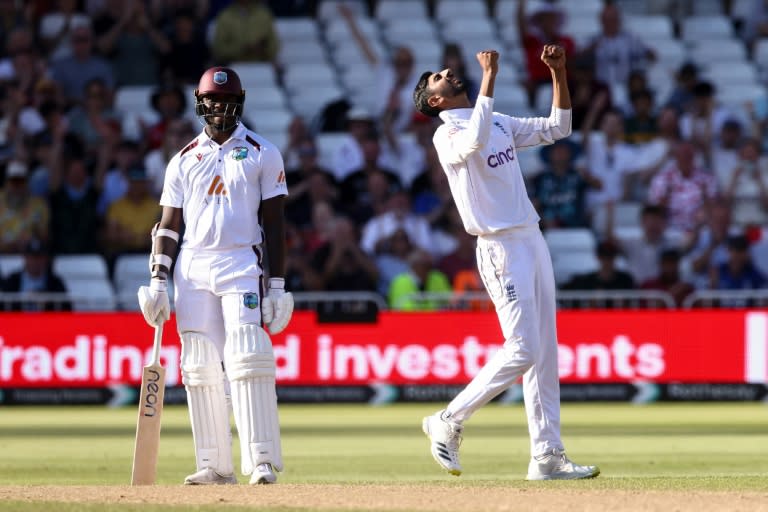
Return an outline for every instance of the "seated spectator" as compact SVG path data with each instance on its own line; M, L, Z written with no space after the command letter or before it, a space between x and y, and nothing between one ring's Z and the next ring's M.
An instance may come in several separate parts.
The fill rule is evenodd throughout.
M85 26L90 27L91 21L88 15L78 10L78 0L56 0L56 7L41 17L39 25L38 33L45 50L48 59L53 60L72 56L71 32L74 28Z
M435 148L432 146L426 150L426 168L411 182L410 189L414 213L424 215L432 223L445 214L448 209L455 208L450 191L449 185Z
M582 130L584 122L596 99L601 98L594 116L593 124L590 129L599 126L605 113L613 109L613 101L611 89L607 84L595 78L594 61L590 55L578 55L569 65L570 70L569 81L569 88L572 100L572 131Z
M476 237L470 234L466 231L456 208L453 208L448 215L448 224L447 229L455 241L454 248L449 252L442 255L438 261L438 268L441 272L445 273L451 282L455 280L457 275L465 269L477 270L476 249Z
M558 4L546 2L537 2L526 12L527 0L519 0L517 4L516 20L521 47L525 53L527 77L525 86L529 94L529 104L534 107L536 92L541 85L551 84L551 73L549 69L540 59L544 46L552 44L560 45L565 51L567 60L569 60L575 52L576 46L573 39L569 35L562 33L565 20L565 13Z
M755 266L751 259L749 248L749 240L743 235L729 237L727 244L728 252L727 261L712 267L710 275L712 289L721 290L755 290L765 288L768 284L768 280Z
M69 128L69 132L77 136L84 142L86 151L91 158L96 158L100 150L113 143L119 138L122 129L120 115L112 106L112 92L102 80L95 79L85 84L85 97L81 105L76 106L68 112L67 117Z
M396 276L406 272L409 270L408 256L415 250L406 230L399 228L386 238L386 242L381 244L381 250L375 257L376 264L379 271L379 293L386 297L389 293L391 282Z
M648 88L634 92L630 97L631 111L625 118L624 125L625 141L631 144L641 144L651 142L656 136L658 132L656 117L654 113L654 97L652 92Z
M164 184L164 179L167 165L173 156L183 148L196 136L196 132L192 122L185 119L174 119L169 121L164 134L162 146L146 153L143 163L144 167L151 182L151 188L153 195L160 198Z
M289 124L287 130L287 141L285 146L281 150L281 154L283 155L284 165L286 169L294 169L299 166L299 157L298 153L299 149L304 143L306 139L314 140L313 136L307 124L300 115L294 115Z
M604 241L597 245L596 252L599 265L598 270L584 274L578 274L562 286L562 290L630 290L635 288L635 282L630 274L616 268L615 260L619 253L618 248L612 242Z
M576 166L576 159L580 151L580 147L568 139L562 139L549 146L544 146L540 151L540 156L545 165L544 171L536 175L533 179L531 194L534 205L541 218L541 229L569 227L589 227L589 220L586 204L587 191L593 185L600 187L600 181L593 177L581 166Z
M679 238L673 237L667 227L666 212L664 208L656 205L643 205L640 216L640 225L642 229L642 236L638 238L625 238L617 237L612 227L612 221L608 232L610 238L620 249L627 263L627 269L636 283L641 283L659 274L659 254L668 249L681 249L682 242Z
M487 295L482 279L477 268L461 270L457 273L452 281L452 285L455 296L453 307L460 310L477 311L490 311L494 310L494 304ZM467 299L466 295L468 293L480 295L480 298Z
M286 288L296 292L303 291L321 291L320 277L315 269L311 266L311 252L305 244L304 239L295 226L290 223L286 223L286 235L287 243L285 281Z
M28 188L28 174L27 165L20 161L15 160L7 163L5 175L5 183L0 193L0 253L20 253L32 238L47 241L50 213L47 203L41 198L32 196Z
M202 20L198 20L190 9L181 9L172 18L172 27L168 35L169 46L167 51L162 53L160 64L161 69L160 78L164 81L189 85L197 85L199 79L210 64L210 50L206 41L205 27ZM197 2L198 6L208 2Z
M61 278L52 272L50 264L50 254L49 247L41 240L33 238L28 240L23 249L24 265L22 270L10 274L5 281L0 282L0 291L8 293L24 293L24 300L15 301L10 303L0 303L0 308L9 311L38 311L71 310L71 304L66 300L56 301L35 299L35 293L66 293L67 290Z
M385 162L380 143L378 139L379 135L376 129L376 120L367 110L361 107L352 107L345 113L346 133L347 137L336 149L331 158L331 171L339 181L343 181L352 173L367 165L382 166ZM366 155L366 145L368 150Z
M349 219L342 217L335 218L332 236L327 243L317 249L312 258L312 266L320 277L320 289L327 291L376 291L378 283L378 270L373 259L366 254L359 246L359 237L353 224Z
M713 172L718 182L718 188L725 191L730 183L728 179L723 179L725 174L729 176L739 162L741 158L740 152L745 139L743 127L739 121L735 119L728 119L723 124L718 138L713 143L708 152L705 156L708 166ZM759 142L757 148L758 152L756 156L760 154Z
M133 167L126 172L127 189L124 195L110 204L107 211L105 236L106 248L109 256L115 257L124 253L149 253L151 249L151 239L148 235L159 220L162 210L157 200L150 192L150 182L143 167Z
M432 234L429 224L424 217L412 213L411 208L410 198L407 192L403 190L399 190L392 193L387 203L387 207L384 212L371 218L364 226L362 232L361 248L370 255L378 254L387 243L388 239L397 229L401 228L405 230L415 247L430 252L434 251L432 239Z
M666 101L665 106L674 109L678 115L682 115L690 109L693 99L693 89L700 80L697 66L692 62L684 62L675 74L675 85L669 97Z
M768 225L768 158L762 155L760 143L757 139L748 139L743 142L739 151L739 159L728 172L720 172L726 169L719 169L717 173L721 186L724 191L724 198L732 206L734 220L742 227Z
M391 283L389 293L389 304L393 310L407 311L424 310L422 311L436 310L440 308L440 303L432 299L421 300L412 296L418 293L450 293L452 288L447 276L435 268L432 257L428 252L418 249L411 252L408 257L409 270L394 277Z
M673 164L660 171L651 181L648 197L648 202L667 208L670 227L692 234L700 224L704 222L707 210L718 194L717 183L711 174L696 166L695 160L696 154L694 146L688 142L681 142L675 150L675 160Z
M649 61L654 61L656 57L654 51L643 42L641 38L625 30L622 25L622 17L620 6L615 2L606 2L600 14L601 32L592 38L583 52L593 56L596 66L596 79L608 84L619 83L627 83L631 72L635 70L645 70Z
M143 127L144 137L148 150L153 150L162 146L166 130L172 121L177 120L182 120L187 112L187 102L183 89L176 85L169 84L159 86L152 94L150 103L153 109L159 117L158 121L151 125Z
M114 166L104 175L98 209L99 215L105 215L112 203L125 196L129 187L129 180L128 175L129 171L141 165L141 152L137 143L130 140L123 140L117 147L114 157Z
M99 236L102 220L97 211L99 196L99 190L90 176L82 155L68 155L62 165L62 169L53 173L51 177L51 186L52 194L50 198L51 222L50 236L52 253L57 254L77 254L99 252Z
M449 42L444 44L441 59L440 69L451 69L455 77L461 81L466 90L471 103L474 104L479 90L479 86L473 78L468 74L466 62L461 46L455 43ZM540 58L536 60L540 63Z
M733 115L725 108L716 104L716 90L713 84L704 80L696 84L692 90L692 99L689 111L683 114L680 119L681 136L692 143L703 156L708 156L711 148L716 142L722 130L723 124Z
M301 230L311 224L314 205L322 201L330 203L336 210L336 204L339 198L339 187L333 175L318 164L318 152L313 138L307 137L297 145L298 166L290 168L286 167L286 178L290 193L286 200L286 217Z
M715 202L708 212L705 224L697 230L690 252L687 257L691 272L690 280L697 289L707 289L710 284L710 268L718 266L727 260L727 241L730 235L734 234L734 228L732 222L731 208L726 202Z
M159 27L150 22L145 2L122 2L122 11L116 19L107 20L99 28L97 46L100 52L109 59L113 69L117 86L151 85L157 82L159 74L159 56L171 50L170 43Z
M109 62L94 53L93 35L90 26L81 26L71 30L71 39L73 51L71 56L52 61L50 65L51 76L62 88L63 93L69 105L75 104L82 101L86 92L86 84L95 80L99 81L109 91L113 90L115 86L114 74Z
M682 306L684 299L694 291L693 285L681 279L680 268L681 255L679 251L675 249L665 249L659 253L657 266L658 272L655 276L642 282L641 289L663 291L669 293L673 298L677 307Z
M314 253L314 251L326 244L334 238L335 224L338 218L337 214L330 202L324 201L318 201L313 206L312 213L311 224L297 232L302 238L302 245L306 250L308 254Z
M254 61L275 63L279 48L279 38L274 25L273 14L262 0L234 0L231 4L220 11L214 21L214 31L212 45L212 52L216 61L221 64L225 64L241 61Z

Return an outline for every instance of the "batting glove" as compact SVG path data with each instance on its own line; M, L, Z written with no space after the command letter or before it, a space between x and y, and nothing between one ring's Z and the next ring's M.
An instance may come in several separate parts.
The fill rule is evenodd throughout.
M150 281L150 286L141 286L138 291L138 299L141 310L146 322L151 326L156 327L162 324L170 318L170 305L167 290L167 283L165 279L153 278Z
M288 324L292 315L294 304L293 296L290 292L286 292L284 286L285 282L283 278L270 278L267 295L262 302L262 319L264 323L268 328L271 334L276 334L282 331Z

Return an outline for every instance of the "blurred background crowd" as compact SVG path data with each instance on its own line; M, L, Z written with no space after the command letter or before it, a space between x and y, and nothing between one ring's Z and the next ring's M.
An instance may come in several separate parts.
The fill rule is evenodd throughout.
M412 302L414 292L482 291L474 255L474 239L463 230L430 139L440 121L415 113L410 95L421 72L449 67L465 79L474 98L480 79L474 53L485 48L499 49L502 62L496 88L495 110L515 116L548 116L551 100L550 76L538 58L543 44L556 43L566 48L574 115L573 136L554 145L517 154L552 253L558 286L563 290L662 290L679 305L695 290L768 289L768 93L768 0L430 0L295 0L0 0L0 275L3 292L70 291L129 300L104 303L135 310L135 287L147 279L146 260L167 161L203 129L194 116L193 90L202 72L212 65L229 65L239 73L246 89L244 123L282 148L290 192L286 212L289 223L288 289L295 292L362 291L376 293L397 309L431 308L429 301ZM33 309L47 306L5 301L5 307Z

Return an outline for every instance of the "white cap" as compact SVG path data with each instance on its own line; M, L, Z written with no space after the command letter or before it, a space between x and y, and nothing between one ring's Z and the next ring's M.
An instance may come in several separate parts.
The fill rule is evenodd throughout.
M7 164L6 171L6 178L24 177L25 179L27 176L27 166L23 162L15 161L11 161Z

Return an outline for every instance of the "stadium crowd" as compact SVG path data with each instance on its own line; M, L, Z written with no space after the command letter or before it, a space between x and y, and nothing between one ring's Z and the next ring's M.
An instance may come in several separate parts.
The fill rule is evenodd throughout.
M195 99L187 93L208 66L256 61L271 64L280 80L290 64L278 59L281 43L274 21L286 17L314 18L324 2L239 0L0 0L0 177L0 254L26 254L25 268L3 278L2 291L61 291L63 283L38 263L65 254L100 254L112 265L121 254L149 252L151 229L160 216L158 202L167 161L202 129L188 108ZM566 48L574 115L574 135L521 160L530 196L540 214L544 233L589 232L595 241L589 272L560 273L559 287L565 290L664 290L679 303L695 289L766 289L766 262L753 250L768 234L768 96L734 107L720 104L717 88L690 59L680 64L669 92L663 97L651 86L647 71L658 56L651 42L623 27L622 2L607 1L597 14L599 30L578 42L564 29L562 2L517 0L514 20L525 59L519 83L530 108L518 116L535 112L542 85L550 79L538 58L543 44L556 43ZM464 232L430 139L439 121L415 113L410 96L421 70L415 67L419 47L389 46L383 56L358 21L375 13L378 2L336 2L338 20L343 20L376 80L365 108L343 97L315 113L297 112L287 129L283 150L288 184L289 256L286 288L292 291L373 291L387 297L394 308L426 307L407 300L411 293L483 290L475 262L473 237ZM149 105L156 121L128 130L113 102L122 87L153 86ZM754 1L755 16L733 26L749 56L759 38L768 35L768 2ZM444 40L442 64L466 79L474 96L478 91L469 69L474 62L454 40ZM669 15L676 30L689 2L648 0L649 13ZM321 159L323 133L347 134L330 159ZM246 101L259 94L260 83L246 83ZM246 125L259 132L259 119L246 116ZM553 260L566 263L570 255L553 250ZM492 14L502 0L490 1L486 5ZM439 2L425 2L431 16Z

